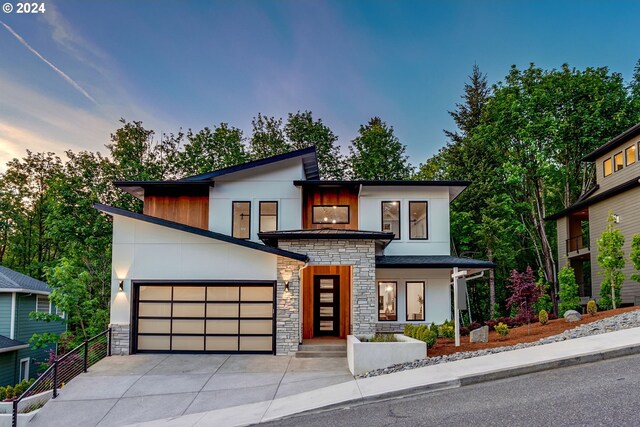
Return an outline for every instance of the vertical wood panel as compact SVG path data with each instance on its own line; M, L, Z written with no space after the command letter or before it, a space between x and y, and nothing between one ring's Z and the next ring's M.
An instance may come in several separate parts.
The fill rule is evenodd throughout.
M358 229L358 188L353 186L347 187L309 187L304 189L303 200L303 229L316 229L329 227L335 229ZM314 205L348 205L350 208L350 222L347 224L313 224L312 210Z
M176 197L170 196L146 196L144 202L143 214L152 216L204 229L208 229L208 220L209 200L208 196L180 196Z
M340 275L340 309L339 311L340 331L339 338L346 338L350 331L351 287L351 266L308 266L303 273L303 339L309 339L314 337L313 325L314 299L313 284L315 275Z

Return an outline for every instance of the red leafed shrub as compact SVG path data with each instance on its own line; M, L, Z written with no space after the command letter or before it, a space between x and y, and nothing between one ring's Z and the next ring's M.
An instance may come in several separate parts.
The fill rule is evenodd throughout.
M558 316L557 315L553 313L549 313L548 315L548 319L550 320L554 320L558 318Z
M493 330L496 324L497 326L498 322L497 320L489 320L485 322L485 325L489 327L490 330Z
M481 327L482 325L480 323L476 322L472 322L468 327L469 331L472 331Z
M524 324L531 322L535 314L533 308L534 305L544 292L544 288L536 283L532 269L529 265L524 273L520 273L515 270L512 271L509 279L510 284L506 287L511 290L512 294L507 301L507 307L517 309L517 319Z
M466 336L470 334L470 329L467 327L460 327L460 335L462 336Z

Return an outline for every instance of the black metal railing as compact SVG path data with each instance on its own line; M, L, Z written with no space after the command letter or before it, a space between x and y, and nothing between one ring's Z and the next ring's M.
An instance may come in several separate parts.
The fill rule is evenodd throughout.
M40 375L28 389L13 401L12 426L17 427L18 413L28 413L40 408L50 399L55 399L58 395L58 390L75 377L83 372L87 372L88 368L104 358L111 355L111 328L85 341L77 347L54 360L44 373Z
M578 253L581 251L590 249L589 234L582 234L577 236L572 237L566 240L566 254L577 251Z

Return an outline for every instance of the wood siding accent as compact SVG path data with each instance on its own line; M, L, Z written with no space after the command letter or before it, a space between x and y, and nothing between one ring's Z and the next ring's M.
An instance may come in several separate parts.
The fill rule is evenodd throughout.
M318 229L322 228L345 229L354 230L358 229L358 187L352 186L342 186L340 187L314 187L304 188L303 198L302 223L304 229ZM348 205L350 210L349 215L350 222L346 224L314 224L312 219L313 205Z
M309 339L314 338L313 316L314 298L314 290L313 288L315 275L339 275L340 279L340 331L339 338L346 338L350 332L351 312L351 266L308 266L303 271L302 283L303 289L302 295L303 303L303 339Z
M209 200L209 196L145 196L143 213L147 215L152 216L203 229L208 229Z

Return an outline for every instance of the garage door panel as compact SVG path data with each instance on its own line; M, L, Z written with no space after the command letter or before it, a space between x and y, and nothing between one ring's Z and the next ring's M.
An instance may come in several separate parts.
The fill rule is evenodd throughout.
M204 351L204 336L200 335L196 336L179 336L173 335L172 340L172 350L187 351Z
M217 287L213 286L207 287L207 301L239 301L239 286L221 286Z
M205 333L205 324L204 320L193 320L173 319L172 333L178 333L199 334L201 335Z
M245 286L241 288L241 301L273 301L273 290L271 287L267 287L261 286L262 287L254 286Z
M207 317L220 317L224 318L226 317L233 318L237 318L239 315L239 304L226 303L216 304L209 303L207 306Z
M172 298L172 287L168 286L140 286L139 291L139 296L140 300L165 300L170 301Z
M138 335L138 350L146 350L165 351L170 350L170 336L156 336Z
M272 334L272 319L266 320L240 320L240 334Z
M174 286L173 291L173 301L204 301L205 299L206 287L200 286Z
M171 303L154 303L142 302L139 304L139 308L138 312L139 316L164 317L171 317Z
M240 315L241 318L252 317L266 317L271 318L273 315L273 303L255 303L253 304L241 304Z
M238 336L222 336L216 337L206 336L206 351L214 351L237 352L238 350Z
M239 334L238 325L238 320L206 320L206 326L207 334Z
M205 313L204 311L205 307L205 303L173 303L173 317L204 317Z
M254 337L240 336L240 351L271 351L272 347L272 337Z
M154 333L169 334L171 331L171 319L139 319L138 326L138 333Z

